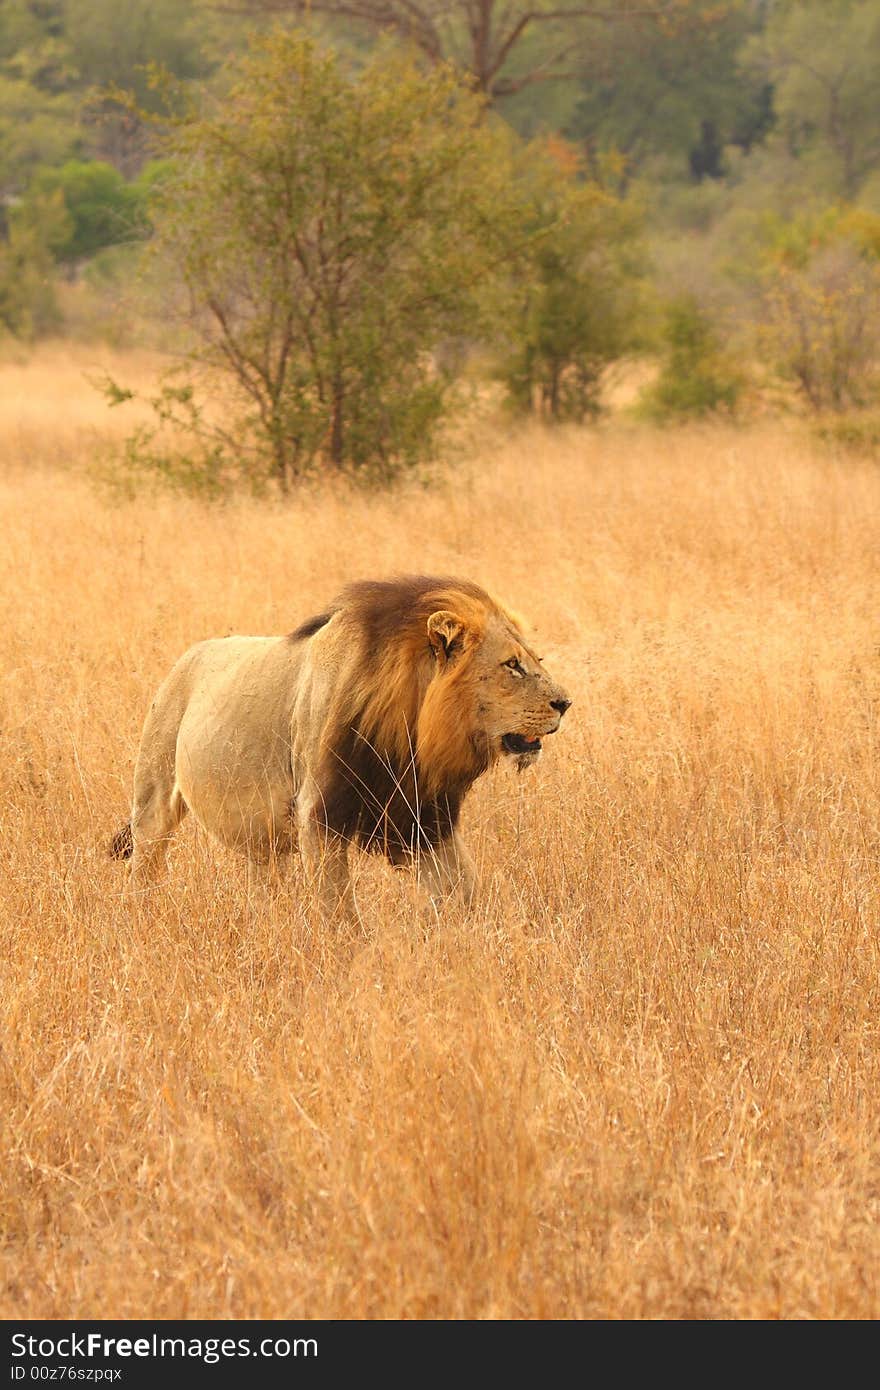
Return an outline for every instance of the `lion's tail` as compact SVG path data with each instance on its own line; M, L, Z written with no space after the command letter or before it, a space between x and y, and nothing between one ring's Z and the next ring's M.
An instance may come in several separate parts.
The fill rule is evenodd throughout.
M127 860L131 857L133 850L133 842L131 821L127 821L114 835L110 844L109 851L111 857L117 860Z

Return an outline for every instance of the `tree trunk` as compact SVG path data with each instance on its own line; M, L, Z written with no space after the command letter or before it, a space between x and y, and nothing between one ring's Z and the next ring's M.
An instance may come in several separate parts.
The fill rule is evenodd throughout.
M282 440L276 440L273 447L274 468L273 469L280 491L285 494L289 491L292 473L294 471L290 465L287 455L287 451Z
M329 459L333 466L338 469L342 467L344 460L344 385L341 372L337 371L334 377L332 391Z

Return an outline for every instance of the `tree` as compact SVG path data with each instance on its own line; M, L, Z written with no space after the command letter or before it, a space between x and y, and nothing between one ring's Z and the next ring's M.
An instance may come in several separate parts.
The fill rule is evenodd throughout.
M103 0L0 0L0 200L20 195L39 165L56 165L91 152L108 159L129 177L137 172L144 155L144 126L134 109L123 111L108 99L108 88L116 87L131 91L140 110L158 111L160 102L150 85L150 64L159 64L183 82L206 76L215 64L201 46L208 26L195 0Z
M66 0L66 35L77 74L77 85L83 94L92 150L100 157L111 162L128 177L135 175L144 160L147 143L142 115L161 111L161 99L151 83L151 66L158 65L182 83L206 77L213 66L202 50L198 11L193 0L114 0ZM125 112L105 94L110 87L126 90L135 100Z
M591 23L608 24L638 18L674 22L690 0L609 0L596 4L581 4L574 0L434 0L236 0L227 0L224 8L266 14L320 15L362 27L375 34L393 34L416 48L433 65L453 63L492 104L533 84L574 75L576 57ZM542 41L534 47L529 42L539 32ZM520 61L529 46L525 65Z
M802 216L776 226L767 257L765 276L765 311L760 333L781 376L793 382L805 403L814 411L842 411L875 403L880 393L880 217L831 208L820 217Z
M554 422L583 420L599 414L602 380L606 367L636 346L638 335L641 281L639 219L632 209L595 184L575 181L580 169L575 152L555 138L533 152L531 224L535 233L529 267L519 271L507 289L510 308L506 320L507 349L500 371L511 405L518 410L537 413Z
M92 256L104 247L135 239L145 231L143 195L138 185L126 182L117 170L105 162L72 160L59 167L42 169L37 172L29 192L29 198L41 199L56 192L60 193L69 218L69 232L54 248L56 259L72 264Z
M70 234L70 221L61 193L55 191L14 209L10 215L7 237L0 240L0 330L27 341L59 327L61 320L55 295L54 256L57 247Z
M683 295L668 304L665 311L661 345L662 358L659 376L642 394L640 404L645 417L661 422L697 418L717 413L732 413L735 409L744 385L743 375L721 347L718 335L705 310L693 296Z
M5 77L0 72L0 205L20 195L28 183L35 166L59 162L74 155L81 142L81 133L77 127L75 104L67 94L54 94L41 91L26 81Z
M429 451L451 385L430 354L443 338L477 331L484 282L511 253L519 194L511 170L511 138L503 129L480 121L481 102L442 68L425 75L402 55L379 56L352 81L338 57L301 35L278 31L254 41L250 53L230 66L223 96L173 127L163 146L170 163L153 210L157 253L175 270L185 289L184 319L194 341L187 365L224 374L232 388L226 419L194 417L192 389L165 397L165 406L183 405L189 426L286 484L316 462L386 475Z
M565 129L570 139L583 143L591 153L614 149L626 156L628 173L636 172L646 159L659 154L672 157L696 179L721 176L723 147L728 144L750 145L766 120L765 88L759 76L745 81L737 59L744 40L760 21L753 8L739 1L682 16L678 24L659 31L647 25L613 26L582 60L579 82L582 93Z
M7 73L29 81L46 90L58 90L63 83L61 72L65 65L65 48L63 40L65 0L4 0L0 13L0 64Z
M785 0L773 8L765 32L748 43L744 57L746 67L773 84L775 114L782 135L795 152L830 156L833 170L828 191L853 200L864 178L880 162L880 129L877 122L878 73L880 69L880 1L871 0Z

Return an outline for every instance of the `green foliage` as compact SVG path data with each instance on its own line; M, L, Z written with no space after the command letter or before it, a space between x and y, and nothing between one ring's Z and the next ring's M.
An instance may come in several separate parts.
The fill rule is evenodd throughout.
M879 394L878 361L880 354L880 268L844 244L818 251L804 271L781 265L769 281L766 296L768 319L764 334L781 375L794 383L808 406L817 411L840 411L869 404Z
M152 202L157 254L186 288L188 323L196 341L190 362L228 376L233 429L282 486L317 464L384 478L428 456L449 400L450 381L431 356L443 339L477 332L484 317L483 286L514 249L519 194L510 176L509 139L499 127L481 120L482 104L442 68L425 75L404 57L381 54L352 79L337 57L300 35L278 31L261 39L227 72L222 99L175 123L162 149L169 162ZM220 426L202 417L178 424L221 441Z
M54 253L70 233L70 220L59 191L33 200L25 207L16 210L10 218L7 238L0 240L0 330L27 341L58 328L61 321L54 284Z
M73 266L95 256L102 249L143 236L146 228L146 209L150 179L130 185L113 167L96 161L69 161L57 167L40 167L25 195L8 202L4 237L0 229L0 323L6 331L27 341L58 329L63 325L55 280L57 263ZM99 311L109 328L105 305ZM76 325L66 320L68 330Z
M360 471L390 472L428 451L451 394L442 341L489 336L489 309L503 322L504 372L511 400L558 418L589 418L598 407L604 364L641 337L637 284L641 271L629 200L647 209L645 240L665 300L689 293L703 309L762 319L762 351L819 411L873 395L873 332L874 278L867 268L880 247L880 130L876 118L880 42L880 0L671 0L655 6L620 0L582 10L499 0L290 1L279 8L308 14L311 34L332 35L335 68L326 92L359 90L349 74L367 63L364 91L395 86L403 61L374 44L380 32L414 44L445 81L444 58L450 59L517 131L533 136L556 130L574 143L583 161L567 197L535 208L535 176L516 172L493 115L484 116L480 141L497 148L471 212L449 192L460 175L445 166L398 249L394 239L414 208L380 186L379 125L364 94L362 128L347 96L336 116L318 117L320 74L308 86L293 61L289 78L297 94L285 116L280 66L273 96L265 74L251 97L244 91L251 69L221 55L243 53L247 25L267 27L280 6L252 0L230 8L190 0L0 0L0 244L5 328L33 335L60 324L50 260L67 268L59 290L68 332L128 334L145 330L123 301L131 283L125 242L150 230L153 207L165 210L161 244L179 267L169 236L176 190L195 217L193 239L230 270L220 294L195 295L187 330L199 330L199 360L225 363L243 390L251 423L281 478L333 457ZM371 261L359 246L344 288L345 307L332 309L329 279L317 295L314 257L283 270L298 230L269 247L265 238L288 178L292 228L323 179L344 190L341 226L360 219L378 248ZM266 260L264 280L283 286L267 359L254 347L261 331L248 297L266 303L257 256ZM219 220L232 215L229 236L210 224L210 195L196 217L190 195L205 155L205 184L219 174ZM163 160L145 168L152 126L192 104L200 114L177 124ZM199 145L194 132L217 116L226 118L230 159ZM38 208L58 190L68 213L67 234L39 226ZM257 224L239 268L234 251L250 195ZM385 141L402 171L407 135L394 114ZM235 367L216 309L239 338L244 324L249 335ZM368 283L382 287L370 312L383 323L378 339L366 328ZM314 401L341 398L334 426L321 425ZM238 201L232 192L234 159L253 165ZM438 267L451 252L448 293L428 262L428 245ZM502 310L497 269L506 256L512 269ZM423 309L412 264L420 257L427 292ZM359 171L338 153L346 142L365 166ZM285 321L297 340L296 351L283 351ZM164 262L171 309L182 309ZM596 202L594 184L624 201ZM252 127L243 137L228 98ZM309 180L301 172L307 157L322 172ZM412 327L407 338L397 328L406 308ZM303 284L299 311L284 312ZM267 192L256 188L274 160ZM532 201L525 224L517 204ZM486 246L475 228L485 216Z
M684 174L690 169L696 178L721 176L725 145L736 143L747 145L760 135L767 113L762 80L745 80L737 65L737 52L757 21L755 8L740 2L711 7L681 7L666 26L652 22L607 26L583 57L579 99L565 130L571 139L584 142L592 153L614 149L625 155L629 174L639 171L648 159L662 154Z
M815 435L825 443L855 454L880 460L880 412L876 411L851 411L817 418L813 428Z
M123 6L116 0L65 0L66 35L74 53L79 76L84 84L101 87L113 84L132 92L139 104L155 110L155 96L150 87L148 69L149 64L159 64L181 80L204 76L209 68L202 52L197 22L198 10L192 0L127 0Z
M663 332L662 366L658 378L641 396L640 412L659 423L698 418L717 413L732 413L736 407L744 385L743 378L720 347L716 333L709 318L694 299L682 296L667 307Z
M63 38L63 5L50 0L38 5L25 0L5 0L0 7L0 204L18 197L30 182L35 166L53 164L73 156L81 145L77 101L71 91L70 55Z
M830 195L852 199L880 158L880 129L877 122L878 71L880 67L880 4L873 0L788 0L771 8L765 31L751 40L744 52L744 68L772 83L774 109L781 134L791 149L810 162Z
M602 376L607 366L638 345L640 294L639 220L633 209L592 183L576 183L577 164L561 141L534 147L522 175L528 198L528 224L531 235L530 259L508 288L507 345L499 370L511 406L520 412L534 411L555 422L582 421L600 413Z
M69 161L56 169L40 169L33 183L31 195L39 199L56 192L60 193L70 219L70 235L54 248L57 259L63 262L75 262L91 256L104 247L135 239L145 231L144 196L141 186L127 182L111 165L98 161Z
M157 89L152 74L157 65L183 85L208 76L214 66L200 44L202 36L200 10L193 0L112 0L66 0L67 36L75 56L83 104L83 113L93 152L112 163L129 177L137 173L149 148L144 117L163 113L163 93ZM131 102L123 111L107 93L111 90L128 92Z
M111 494L129 496L155 485L210 501L223 500L247 482L257 494L265 488L265 473L244 439L233 457L234 438L213 438L205 418L205 411L190 380L178 369L171 368L157 391L145 399L153 411L153 423L139 425L126 440L121 460L115 455L109 468L100 461L94 475ZM136 393L105 374L89 379L112 409L139 398Z
M764 268L764 315L760 334L781 376L794 384L805 403L816 412L841 412L871 404L880 390L880 218L846 208L830 208L820 215L770 221Z
M30 180L35 167L44 164L54 164L70 157L78 149L80 137L75 118L75 105L68 93L54 94L41 91L24 81L7 77L0 70L0 200L8 200L21 194Z
M158 63L183 82L207 78L215 64L203 44L211 24L195 0L48 0L4 0L0 8L0 195L21 194L38 166L54 166L72 158L98 154L130 176L137 172L145 151L144 123L129 111L121 113L108 99L109 87L130 91L138 108L155 112L160 104L150 82L150 65Z

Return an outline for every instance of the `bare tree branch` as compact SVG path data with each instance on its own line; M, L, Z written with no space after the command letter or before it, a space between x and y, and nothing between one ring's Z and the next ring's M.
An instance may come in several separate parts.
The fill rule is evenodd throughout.
M683 16L682 0L657 0L654 4L631 0L602 5L567 5L548 9L533 0L220 0L211 7L227 12L261 14L323 15L333 19L359 22L378 33L391 32L412 43L434 64L450 60L470 75L475 87L491 101L516 93L532 83L571 78L571 61L585 40L585 30L592 21L606 25L626 21L657 21ZM553 59L535 58L530 69L501 75L514 54L520 55L524 37L540 26L552 31L557 41Z

